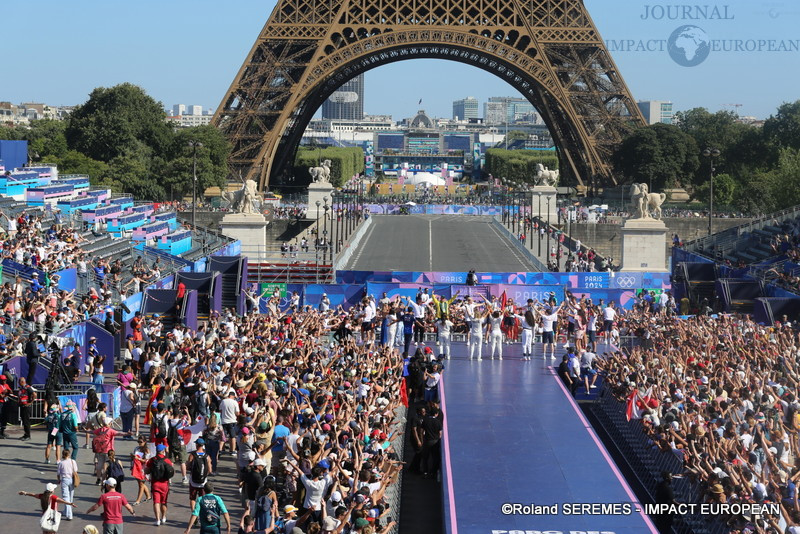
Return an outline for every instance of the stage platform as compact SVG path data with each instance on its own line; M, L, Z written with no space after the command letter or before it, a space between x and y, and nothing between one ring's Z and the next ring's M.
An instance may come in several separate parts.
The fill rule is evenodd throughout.
M520 361L520 345L505 345L503 361L488 359L487 346L481 362L465 360L464 345L458 344L451 360L446 361L440 394L446 423L443 438L443 467L444 511L448 534L525 534L590 533L643 534L657 531L579 408L555 374L553 360L541 358L541 344L531 361ZM549 506L549 510L524 510L517 515L503 508L515 503L524 506ZM594 509L575 511L576 505L617 505L615 510ZM556 354L559 363L564 351L560 347Z

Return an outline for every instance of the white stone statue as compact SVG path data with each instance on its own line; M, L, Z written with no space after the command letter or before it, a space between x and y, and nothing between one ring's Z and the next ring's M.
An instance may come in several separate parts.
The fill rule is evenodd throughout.
M631 184L631 200L635 213L634 219L647 219L654 218L660 220L662 216L662 211L661 206L666 200L667 196L663 193L650 193L647 184L643 183Z
M231 192L223 192L222 197L230 203L233 212L245 214L255 214L259 213L255 203L257 201L262 202L263 198L258 191L258 186L254 180L249 179L244 182L242 187L239 191Z
M559 178L560 170L551 170L549 169L541 163L536 163L535 185L539 186L543 185L549 187L553 187L557 185Z
M647 197L647 208L652 217L659 220L662 218L662 212L661 205L666 201L667 195L664 193L649 193Z
M330 183L330 173L331 161L327 159L321 162L321 166L317 167L309 167L309 173L314 183Z

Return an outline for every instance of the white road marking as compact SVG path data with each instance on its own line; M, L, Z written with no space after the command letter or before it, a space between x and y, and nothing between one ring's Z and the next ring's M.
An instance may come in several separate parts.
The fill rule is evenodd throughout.
M429 271L433 271L433 266L432 259L433 261L432 244L432 220L429 220Z

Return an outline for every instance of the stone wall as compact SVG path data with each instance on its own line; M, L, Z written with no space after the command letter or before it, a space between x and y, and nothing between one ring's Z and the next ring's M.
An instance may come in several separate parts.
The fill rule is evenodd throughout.
M315 222L310 220L302 220L298 222L282 219L280 220L269 220L266 232L267 243L274 243L291 242L303 232L308 227ZM204 227L218 231L220 222L227 212L197 211L196 216L197 226ZM179 218L185 222L191 222L191 211L187 211L179 213Z
M595 249L600 255L614 258L616 264L620 261L622 252L621 219L617 218L611 218L617 222L606 224L576 224L570 225L570 231L573 239L580 240L583 245ZM670 253L672 235L676 233L684 241L707 235L708 222L707 218L663 218L664 222L668 228L665 245L668 258ZM714 231L719 232L735 226L748 223L752 219L737 219L715 218L714 223Z

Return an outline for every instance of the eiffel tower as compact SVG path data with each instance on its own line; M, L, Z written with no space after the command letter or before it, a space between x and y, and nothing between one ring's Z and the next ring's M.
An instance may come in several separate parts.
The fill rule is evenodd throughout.
M562 173L577 184L616 185L610 169L610 154L627 132L644 120L582 0L279 0L213 118L213 123L224 132L233 145L230 161L231 171L255 180L261 189L290 169L303 131L322 102L345 82L372 68L398 61L422 58L434 58L463 62L493 73L517 89L542 114L559 151Z

